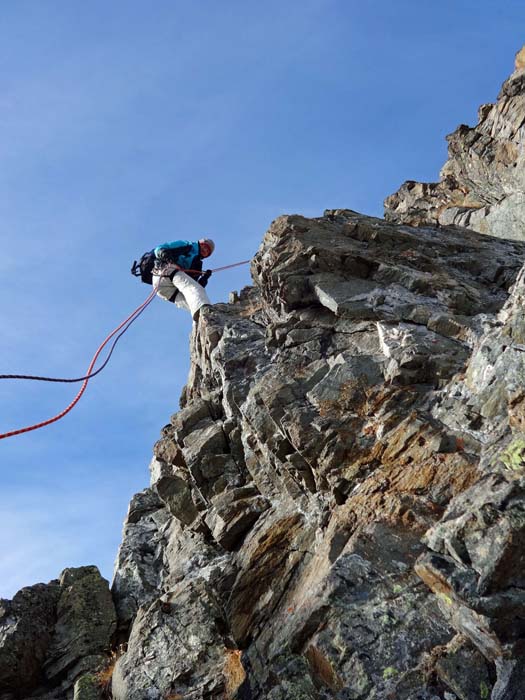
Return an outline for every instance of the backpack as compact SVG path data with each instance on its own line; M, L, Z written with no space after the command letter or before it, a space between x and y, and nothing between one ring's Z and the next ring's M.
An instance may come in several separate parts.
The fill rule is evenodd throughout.
M141 277L142 282L148 284L152 284L153 280L152 276L152 272L155 265L156 259L153 251L149 251L144 253L138 262L135 260L131 269L131 274L137 277Z

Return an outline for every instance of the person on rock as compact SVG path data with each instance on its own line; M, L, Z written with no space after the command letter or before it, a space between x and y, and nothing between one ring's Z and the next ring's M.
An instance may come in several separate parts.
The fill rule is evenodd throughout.
M213 253L216 244L210 239L204 238L194 242L183 240L178 240L161 244L152 250L144 254L139 262L134 261L131 271L134 276L140 276L143 282L153 285L157 295L181 308L188 310L196 322L201 307L212 304L204 288L212 274L211 270L202 271L202 261Z

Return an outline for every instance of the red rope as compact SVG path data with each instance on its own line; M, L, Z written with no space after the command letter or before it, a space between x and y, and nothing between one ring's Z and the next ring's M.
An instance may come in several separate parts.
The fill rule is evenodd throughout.
M78 402L82 396L86 388L90 378L96 375L107 364L108 358L101 369L92 372L94 366L101 352L111 339L129 322L130 326L134 319L151 303L157 292L153 290L146 300L136 309L116 328L110 333L97 350L89 366L81 388L71 403L61 412L52 418L30 426L0 434L0 440L32 431L46 426L58 421L70 412ZM47 381L80 381L78 380L60 380L48 378L31 377L20 375L2 375L1 378L39 379ZM213 269L211 272L216 272L225 270L251 262L251 260L246 260L237 263ZM203 272L195 270L184 270L187 272ZM123 332L127 331L126 327Z
M63 378L47 377L34 375L12 374L0 374L0 380L25 380L42 381L54 383L77 383L93 377L100 373L108 363L115 347L121 336L129 329L126 327L115 340L105 361L97 370L79 378ZM241 262L211 270L211 272L215 272L224 270L251 262L251 260L241 261ZM130 322L130 324L134 322L146 307L144 306L140 312L137 308L137 311ZM182 271L189 272L199 272L190 269Z
M6 438L32 431L51 424L59 420L69 413L78 402L82 396L87 386L93 368L101 352L114 335L118 333L126 324L149 305L155 296L156 292L154 290L143 303L136 309L114 330L110 333L97 350L87 370L87 377L83 383L79 391L71 403L61 412L55 416L49 419L33 425L1 434L0 435L0 440Z

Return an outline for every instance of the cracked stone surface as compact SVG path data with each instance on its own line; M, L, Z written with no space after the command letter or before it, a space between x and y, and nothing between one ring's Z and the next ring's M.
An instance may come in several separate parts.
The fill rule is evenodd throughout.
M482 697L512 698L509 688L520 686L521 624L514 616L522 603L521 489L516 482L525 448L512 437L512 425L523 427L519 390L523 244L452 227L414 229L344 210L333 210L316 219L285 215L273 222L252 264L254 286L203 312L191 340L192 365L179 410L155 446L151 486L169 517L150 563L158 597L144 593L114 685L115 697L146 697L245 698L399 698L427 700ZM199 637L187 655L156 640L165 623L150 621L165 600L177 601L181 595L201 621L203 603L212 595L214 614L190 628ZM119 579L121 567L133 566L134 535L124 539L113 593L127 597ZM172 639L190 634L180 615ZM477 418L473 428L465 421L466 410Z

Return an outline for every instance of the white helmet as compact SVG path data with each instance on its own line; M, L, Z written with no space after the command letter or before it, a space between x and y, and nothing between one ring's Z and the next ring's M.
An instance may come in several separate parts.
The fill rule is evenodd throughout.
M214 252L215 246L214 241L210 239L206 238L202 238L204 239L199 239L199 244L206 244L210 249L210 255Z

